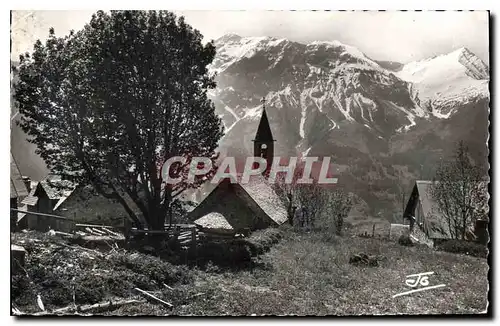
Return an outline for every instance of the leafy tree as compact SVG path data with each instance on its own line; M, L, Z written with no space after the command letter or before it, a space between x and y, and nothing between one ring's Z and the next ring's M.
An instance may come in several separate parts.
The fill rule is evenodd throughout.
M187 188L199 186L215 169L198 178L191 184L186 181L190 160L193 156L210 157L215 164L215 148L224 131L221 122L214 112L214 105L207 97L207 90L215 87L214 76L209 75L207 67L214 59L215 48L212 42L202 45L202 35L186 23L183 17L178 18L172 13L165 11L113 11L109 14L98 10L83 29L58 38L51 28L45 44L37 40L32 54L21 55L18 70L19 81L15 85L15 97L22 115L21 127L27 133L52 172L81 183L91 183L99 193L122 204L134 222L140 226L138 215L142 215L150 228L162 229L174 199ZM175 164L170 171L172 177L180 176L183 182L166 187L159 170L163 162L174 156L184 156L188 161L184 164Z
M487 182L483 170L472 162L468 149L464 142L460 141L457 146L456 151L451 160L442 162L438 168L436 174L435 179L431 187L430 194L437 204L439 210L445 218L450 232L450 236L454 239L466 239L466 235L469 229L477 219L483 219L487 218L488 210L488 195Z

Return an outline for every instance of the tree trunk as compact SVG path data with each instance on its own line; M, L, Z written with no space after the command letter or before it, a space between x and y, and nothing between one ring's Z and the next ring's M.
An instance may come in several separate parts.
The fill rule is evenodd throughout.
M293 207L293 198L291 193L289 193L288 195L287 193L288 202L288 206L287 210L289 222L292 227L293 225L294 214Z

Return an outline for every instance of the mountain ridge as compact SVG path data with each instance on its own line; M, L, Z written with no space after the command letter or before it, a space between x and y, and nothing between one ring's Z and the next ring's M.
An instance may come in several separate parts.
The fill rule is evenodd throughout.
M330 156L335 159L348 190L359 193L362 201L371 207L368 214L373 216L380 212L378 206L383 206L386 213L395 210L394 196L414 178L431 177L435 165L449 153L454 141L465 138L477 148L476 159L483 164L487 161L487 129L489 93L488 89L489 69L481 60L466 48L459 48L447 54L405 64L392 64L398 71L387 69L354 47L335 41L316 41L305 44L271 37L241 37L234 34L216 40L217 56L209 70L217 73L217 89L209 93L227 130L219 146L225 155L242 156L251 155L251 138L255 132L262 107L259 99L266 97L266 110L276 141L275 156L295 155ZM479 126L463 126L469 121L479 121ZM369 180L373 185L365 187Z

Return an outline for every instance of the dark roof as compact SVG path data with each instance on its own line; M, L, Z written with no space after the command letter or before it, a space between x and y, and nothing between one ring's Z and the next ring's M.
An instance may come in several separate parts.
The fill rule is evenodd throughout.
M16 161L11 152L10 157L10 198L20 198L21 200L28 195L28 191L24 182Z
M39 186L41 186L45 191L50 199L56 199L60 200L61 198L65 198L69 197L76 187L76 184L72 182L67 180L63 180L56 176L50 176L44 180L39 182ZM36 191L35 194L36 196Z
M254 141L264 141L262 142L269 141L274 141L274 140L269 123L265 108L264 107L263 112L261 118Z

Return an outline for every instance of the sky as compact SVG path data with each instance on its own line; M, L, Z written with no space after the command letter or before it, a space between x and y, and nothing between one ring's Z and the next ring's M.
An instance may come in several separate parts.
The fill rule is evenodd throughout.
M390 11L386 12L370 11L343 12L333 11L176 11L176 14L185 16L187 22L202 33L207 41L218 38L228 33L234 33L243 36L269 36L284 38L303 43L314 41L336 40L356 47L370 57L377 60L397 61L403 63L419 60L450 52L461 47L466 47L482 59L485 63L489 63L489 28L488 11L428 11L414 12ZM71 29L80 30L89 19L94 11L14 11L12 19L12 42L11 59L16 60L21 52L31 51L34 41L47 38L49 28L53 26L58 36L66 35Z

